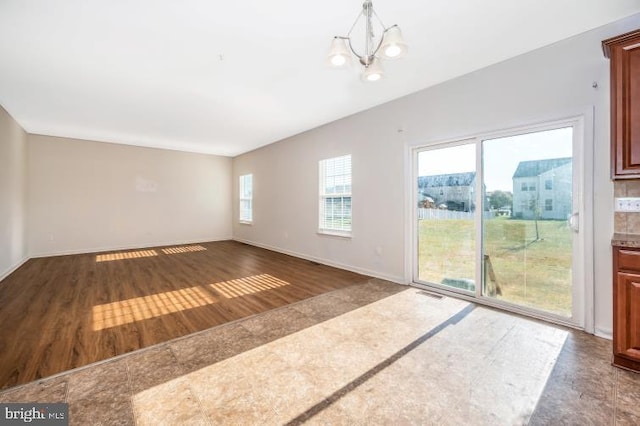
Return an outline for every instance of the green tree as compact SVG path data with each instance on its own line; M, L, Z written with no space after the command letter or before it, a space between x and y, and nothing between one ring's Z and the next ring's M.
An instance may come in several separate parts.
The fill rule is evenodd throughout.
M541 217L542 209L541 211L539 196L532 196L530 202L529 207L533 214L535 223L535 227L536 237L535 242L540 240L538 224L538 221Z
M503 207L507 207L512 208L512 199L513 197L511 192L507 191L496 190L491 193L489 197L489 201L491 209L499 209Z

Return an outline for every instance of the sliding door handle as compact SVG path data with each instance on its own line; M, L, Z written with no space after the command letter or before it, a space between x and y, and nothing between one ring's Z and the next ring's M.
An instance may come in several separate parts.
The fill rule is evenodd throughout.
M579 212L574 212L569 218L569 226L573 232L578 233L579 231Z

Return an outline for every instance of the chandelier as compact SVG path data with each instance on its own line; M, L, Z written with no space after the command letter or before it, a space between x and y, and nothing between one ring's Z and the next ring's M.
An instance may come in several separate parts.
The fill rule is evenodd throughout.
M372 0L365 0L360 13L346 36L335 36L331 44L327 60L328 65L335 68L342 68L350 65L353 54L365 68L361 78L366 81L377 81L385 75L380 62L380 58L393 59L404 56L407 51L407 45L402 36L400 29L396 24L386 28L372 7ZM362 17L365 22L364 49L360 55L353 46L351 34ZM378 27L382 30L381 35L378 39L374 32L373 17L377 19Z

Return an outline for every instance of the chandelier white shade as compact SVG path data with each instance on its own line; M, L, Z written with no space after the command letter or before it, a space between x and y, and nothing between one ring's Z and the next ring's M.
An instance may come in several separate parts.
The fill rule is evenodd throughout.
M380 63L379 59L374 57L371 63L366 66L362 76L363 80L370 82L374 82L379 80L384 77L384 71Z
M401 30L396 24L385 30L382 44L380 50L383 58L390 59L400 58L406 55L408 49L407 45L402 36Z
M406 55L408 47L402 36L400 28L396 25L386 28L373 9L372 0L365 0L360 13L346 36L335 36L331 43L327 60L329 66L335 68L344 68L350 66L353 56L357 57L364 70L362 76L362 80L372 82L382 79L385 74L379 59L393 59L400 58ZM364 45L361 51L353 47L352 32L362 17L364 21ZM380 32L380 38L375 35L372 17L376 18Z
M330 66L338 68L342 67L346 65L350 65L351 61L351 53L348 48L346 43L346 39L341 37L334 37L330 47L330 51L327 59Z

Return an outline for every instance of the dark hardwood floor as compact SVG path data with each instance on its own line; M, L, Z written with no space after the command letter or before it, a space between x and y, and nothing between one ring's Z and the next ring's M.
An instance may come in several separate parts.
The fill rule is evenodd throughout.
M0 389L11 387L192 333L301 300L332 290L367 281L368 277L232 241L222 241L190 245L32 259L0 283Z

